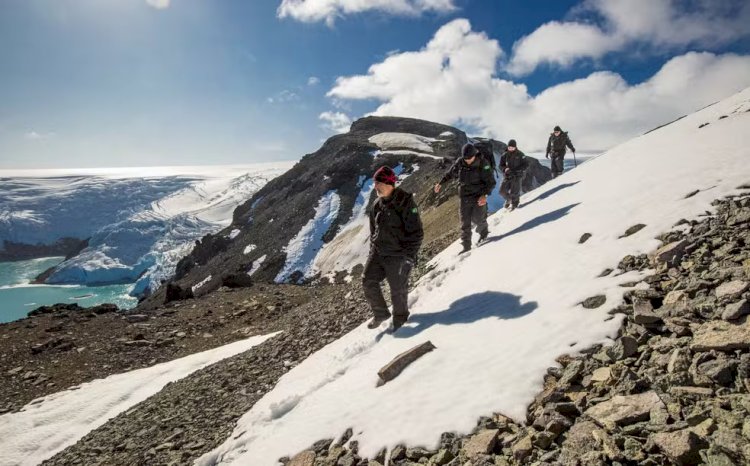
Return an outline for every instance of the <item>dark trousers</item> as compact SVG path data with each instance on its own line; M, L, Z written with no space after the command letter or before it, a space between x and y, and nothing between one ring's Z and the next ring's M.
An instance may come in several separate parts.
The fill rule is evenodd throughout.
M386 279L390 287L394 319L400 319L404 321L409 317L408 306L408 279L411 268L405 257L393 256L383 256L371 252L365 265L362 278L364 294L373 312L376 317L386 317L390 316L382 291L381 282Z
M553 178L558 176L562 174L564 170L564 154L557 153L557 154L553 153L551 156L551 169Z
M515 207L519 206L522 183L521 177L506 177L501 184L500 191L501 196L508 202Z
M478 197L470 196L462 196L460 199L460 212L461 228L462 232L461 237L462 243L465 247L471 245L471 239L472 233L471 231L472 223L476 225L476 230L482 237L486 237L488 233L487 214L488 214L487 205L481 206L477 205Z

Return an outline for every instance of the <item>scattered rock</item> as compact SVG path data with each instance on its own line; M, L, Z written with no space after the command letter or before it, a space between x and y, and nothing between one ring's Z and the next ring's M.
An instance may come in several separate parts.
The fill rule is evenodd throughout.
M658 448L671 459L679 464L699 464L701 461L699 451L707 447L708 443L694 432L688 429L679 430L679 431L655 434L650 438Z
M623 396L615 396L611 400L602 402L586 410L585 415L593 419L601 425L610 429L614 428L614 426L621 426L647 420L652 409L658 406L663 406L663 402L655 392L651 391L635 395Z
M592 234L588 233L584 233L579 239L578 243L581 244L585 243L586 241L592 237Z
M642 224L637 224L628 228L623 235L618 238L623 238L631 236L642 230L642 229L646 227L646 225Z
M724 298L727 299L734 300L740 298L743 293L748 290L750 286L750 282L742 280L736 280L721 284L716 290L716 297L720 299Z
M316 455L314 451L307 450L302 452L301 452L292 458L286 466L314 466L315 464Z
M750 320L745 319L745 322L737 324L723 321L710 321L703 324L694 332L694 337L690 346L693 351L707 351L711 350L724 351L729 351L750 348Z
M750 313L750 302L746 299L741 300L741 301L729 304L726 306L722 314L722 319L727 321L736 320Z
M594 309L599 307L603 305L606 301L606 296L602 295L598 295L585 299L582 304L584 308L589 309Z
M491 453L494 449L496 444L499 431L495 429L491 430L487 429L480 432L468 439L463 448L464 452L468 458L473 458L479 455L483 455Z

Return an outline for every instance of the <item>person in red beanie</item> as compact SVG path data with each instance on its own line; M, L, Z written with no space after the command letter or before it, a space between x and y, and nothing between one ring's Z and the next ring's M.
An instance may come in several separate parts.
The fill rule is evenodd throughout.
M368 323L368 328L373 329L377 328L391 316L382 292L381 282L386 279L390 285L393 311L392 327L394 331L401 327L408 319L408 277L417 260L417 255L424 235L420 215L412 194L396 187L397 175L389 166L382 166L374 173L374 186L378 197L371 209L369 217L370 225L370 252L363 271L362 282L365 296L375 317Z

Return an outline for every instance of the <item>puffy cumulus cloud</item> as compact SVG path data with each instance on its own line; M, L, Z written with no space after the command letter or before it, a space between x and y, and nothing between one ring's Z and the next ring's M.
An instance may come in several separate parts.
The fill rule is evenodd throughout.
M503 140L515 138L524 150L543 150L552 127L557 124L570 131L577 148L592 150L605 149L665 122L704 106L750 85L750 57L730 54L690 53L672 58L653 76L641 84L630 85L620 75L610 72L596 72L584 78L555 85L534 96L530 95L525 85L497 77L497 59L503 54L499 44L485 35L472 31L468 20L455 20L440 28L430 42L420 50L393 54L370 67L367 74L338 78L335 85L328 93L330 98L359 100L376 99L381 103L372 114L411 117L475 127L487 135Z
M146 0L146 3L150 6L157 9L167 9L170 5L170 0Z
M323 127L328 130L339 134L348 132L353 120L343 112L332 112L328 111L320 114L319 119L323 121Z
M601 26L584 22L571 21L565 22L553 21L543 25L514 44L512 57L506 70L514 76L528 74L541 64L568 66L580 59L598 59L608 53L633 48L650 50L656 53L663 53L665 49L673 50L695 45L707 49L728 43L750 34L750 3L745 0L730 0L724 1L696 0L585 0L575 11L593 16Z
M449 12L456 9L453 0L283 0L277 10L277 15L281 18L289 17L304 22L313 22L324 21L331 27L337 18L352 14L373 11L378 11L396 15L409 16L415 16L427 12Z

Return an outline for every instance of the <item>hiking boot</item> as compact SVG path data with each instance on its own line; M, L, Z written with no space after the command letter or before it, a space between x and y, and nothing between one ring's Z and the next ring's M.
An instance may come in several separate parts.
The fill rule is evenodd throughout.
M387 315L383 316L377 316L373 317L371 321L367 324L367 328L370 329L374 329L378 328L381 324L390 318L390 315Z
M510 201L506 201L504 205L505 210L506 209L510 209L511 205Z
M465 244L464 243L463 248L459 253L459 254L463 254L469 252L471 249L471 244Z
M392 323L391 330L392 331L394 332L400 328L407 322L408 318L408 316L402 317L404 316L394 316Z
M477 242L477 244L478 246L482 244L487 240L488 234L488 233L480 235L480 236Z

